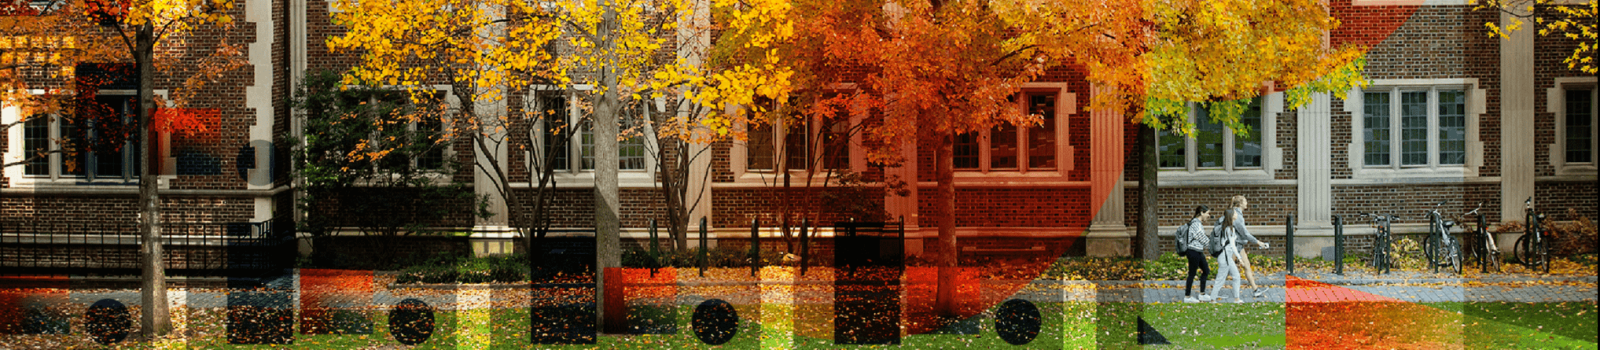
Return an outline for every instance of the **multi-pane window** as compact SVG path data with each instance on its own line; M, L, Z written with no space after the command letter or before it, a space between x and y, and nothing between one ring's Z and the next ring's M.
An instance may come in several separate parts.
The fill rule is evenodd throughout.
M1597 96L1597 91L1592 85L1582 88L1565 90L1564 125L1562 131L1564 135L1563 155L1565 163L1579 163L1596 164L1596 116L1600 114L1597 110L1597 104L1600 100Z
M842 112L830 120L813 120L802 122L797 118L780 120L775 123L766 123L752 126L749 130L746 143L746 169L754 171L773 171L781 167L787 170L808 170L814 162L821 169L850 169L850 153L851 123ZM785 130L780 138L774 130Z
M783 149L785 157L784 164L788 170L803 170L808 169L809 162L808 151L809 145L808 140L810 123L806 122L792 122L785 125L786 132L784 138Z
M397 150L384 156L378 163L380 169L397 170L409 167L424 170L438 170L443 166L445 146L437 144L444 132L443 116L429 109L438 107L444 95L438 91L423 93L417 101L413 101L411 95L404 91L387 90L364 92L346 92L342 97L349 106L365 103L367 113L375 113L383 129L375 132L373 138L378 146ZM384 145L385 142L401 142L398 144ZM390 141L390 137L394 137L396 141Z
M822 132L823 150L822 169L848 169L850 164L850 151L849 147L850 135L850 125L847 119L841 119L837 118L827 121Z
M1194 136L1187 138L1165 130L1158 131L1158 163L1161 168L1178 169L1226 170L1262 167L1262 143L1263 122L1260 99L1252 101L1239 117L1240 122L1248 127L1250 132L1246 134L1235 133L1224 124L1213 121L1211 116L1212 112L1206 104L1191 104L1190 122L1195 124Z
M1363 158L1366 165L1373 166L1390 164L1390 115L1389 100L1390 94L1386 92L1368 92L1364 94L1363 135L1365 153Z
M1025 165L1027 170L1055 170L1058 164L1056 147L1058 135L1056 131L1058 120L1056 115L1057 91L1030 91L1021 95L1021 103L1028 113L1040 115L1042 119L1039 126L1019 127L1009 124L1002 124L985 131L955 134L953 168L959 170L1016 171Z
M775 142L772 124L760 124L750 126L746 145L747 147L747 169L752 170L764 170L769 171L775 169Z
M554 170L570 170L569 158L570 148L568 142L562 142L561 138L567 137L573 131L567 127L569 115L566 96L558 91L539 94L537 107L540 111L540 117L543 122L543 150L546 155L540 158L547 160Z
M50 156L38 156L47 153L53 148L50 142L49 131L52 117L48 115L37 115L30 118L24 125L24 158L33 158L24 167L24 174L31 176L49 176Z
M1440 103L1438 107L1440 160L1440 164L1465 164L1466 148L1466 122L1465 113L1466 97L1464 91L1456 90L1439 91Z
M1027 128L1027 144L1028 166L1032 169L1053 169L1057 167L1056 152L1056 139L1055 130L1057 121L1055 113L1056 107L1056 94L1029 94L1027 102L1029 106L1029 113L1041 115L1042 119L1041 124L1037 127Z
M1408 92L1401 92L1401 139L1402 165L1423 165L1428 163L1428 100L1427 92Z
M1466 92L1458 88L1406 88L1370 90L1363 93L1362 131L1363 165L1367 167L1418 167L1434 165L1463 165L1466 160Z
M67 152L60 156L60 175L86 177L91 180L132 180L138 177L140 155L138 141L136 109L138 105L136 96L126 95L102 95L89 99L79 99L78 117L74 120L60 119L55 123L60 128L59 132L66 145L57 145ZM76 156L69 160L68 156Z
M1209 110L1204 108L1197 108L1195 120L1197 128L1194 136L1196 148L1197 168L1223 168L1225 151L1224 134L1226 130L1225 126L1212 120Z
M979 168L980 156L979 136L975 133L964 133L953 136L955 137L953 149L954 157L952 164L953 168L958 169L975 169Z
M643 109L648 106L641 102L638 107L630 111L619 113L618 127L619 133L626 137L618 142L619 170L646 170L645 137L646 129L642 127L644 118L648 118L647 112ZM596 164L594 147L596 139L591 126L592 120L586 120L580 124L580 170L594 170Z
M1253 103L1240 118L1240 122L1251 127L1250 132L1244 135L1235 134L1233 138L1233 165L1237 168L1253 168L1262 166L1262 119L1259 103Z
M645 139L643 135L645 130L643 121L648 112L644 109L649 107L641 102L633 115L625 116L620 129L622 133L627 133L627 137L619 143L619 169L626 170L643 170L645 166Z

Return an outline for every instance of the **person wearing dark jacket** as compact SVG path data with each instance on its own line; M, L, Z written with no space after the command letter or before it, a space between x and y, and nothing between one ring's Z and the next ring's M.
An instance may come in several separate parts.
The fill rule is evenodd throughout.
M1209 245L1209 237L1203 229L1203 222L1211 217L1210 210L1207 206L1202 205L1195 208L1194 215L1189 222L1179 228L1178 243L1180 254L1187 258L1188 270L1185 287L1185 295L1183 302L1192 303L1213 300L1212 296L1205 294L1207 280L1211 271L1208 266L1204 252ZM1195 279L1197 269L1199 272L1201 295L1197 298L1192 296L1192 289Z

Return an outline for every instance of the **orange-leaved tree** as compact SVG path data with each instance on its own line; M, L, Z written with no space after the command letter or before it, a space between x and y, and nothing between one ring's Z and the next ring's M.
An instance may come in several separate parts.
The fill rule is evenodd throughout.
M105 83L98 77L78 77L73 69L84 63L112 62L122 56L105 40L94 40L101 34L86 14L85 3L79 1L57 0L41 3L19 0L0 0L0 105L14 109L15 119L0 121L0 133L20 125L50 123L57 119L68 121L77 119L71 101L76 97L92 100L92 96L80 96L79 85L91 88ZM45 143L26 143L18 157L4 159L0 168L23 165L45 168L50 154L61 154L67 168L75 169L79 166L74 157L79 151L59 138Z
M903 0L795 1L786 21L799 30L788 40L764 50L735 50L729 57L753 73L785 81L762 89L748 89L724 100L744 106L757 116L738 118L747 123L771 122L799 109L801 116L827 118L838 108L881 114L882 120L865 126L863 143L869 145L868 162L897 167L903 160L902 147L929 136L939 144L935 157L938 178L938 241L931 249L940 268L956 268L955 191L953 176L953 138L958 134L976 132L1003 124L1038 125L1041 116L1024 113L1011 98L1050 67L1081 66L1089 71L1088 79L1106 91L1091 98L1091 108L1109 110L1118 114L1134 105L1142 91L1142 68L1137 57L1144 37L1140 2L1116 0L1050 2L1004 1ZM955 297L956 272L951 269L940 272L935 307L943 317L959 317Z
M1189 103L1201 103L1213 122L1225 125L1241 137L1254 131L1240 121L1254 97L1270 93L1268 82L1286 90L1285 111L1307 104L1315 93L1332 93L1341 98L1353 87L1364 86L1364 48L1355 46L1332 48L1327 45L1324 35L1339 24L1320 0L1297 0L1264 2L1243 0L1145 0L1143 4L1153 33L1142 59L1148 70L1144 110L1132 116L1133 121L1144 126L1139 132L1140 158L1140 221L1138 226L1139 256L1152 260L1158 256L1156 199L1158 170L1157 130L1167 130L1176 137L1192 136L1196 129L1187 114Z
M193 34L205 30L232 29L235 0L85 0L85 14L95 20L83 22L96 25L106 33L112 42L121 42L123 57L131 56L136 71L138 97L137 124L146 129L138 132L139 144L143 159L150 159L150 130L173 130L174 125L192 132L204 125L195 120L205 113L158 113L158 108L185 108L197 93L229 71L243 66L245 62L240 48L223 40L214 43ZM164 335L172 329L165 293L165 275L160 244L146 244L141 247L143 270L141 296L142 304L141 331L149 339ZM160 204L155 173L150 162L140 162L139 221L142 242L160 242ZM154 93L157 73L167 77L181 77L184 82L172 91L169 101L161 101Z

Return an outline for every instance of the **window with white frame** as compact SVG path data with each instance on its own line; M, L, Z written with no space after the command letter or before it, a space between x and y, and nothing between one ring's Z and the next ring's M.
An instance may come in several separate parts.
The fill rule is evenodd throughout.
M816 162L820 170L831 169L850 169L850 123L848 119L830 118L815 118L803 120L797 118L792 120L784 120L753 126L749 129L746 143L747 151L747 162L746 169L750 171L774 171L780 167L790 170L807 170ZM781 138L773 130L785 130ZM822 158L813 158L814 154ZM815 145L813 141L821 141Z
M1192 137L1185 137L1167 130L1158 130L1158 163L1160 168L1171 170L1223 170L1227 171L1261 169L1264 163L1264 122L1261 97L1252 100L1238 120L1251 131L1246 134L1237 134L1223 124L1212 121L1209 104L1198 103L1190 104L1189 121L1196 125Z
M370 112L375 114L385 131L375 131L373 139L377 147L405 147L397 145L382 145L386 142L391 142L381 135L404 136L403 140L414 140L423 142L427 147L416 153L398 152L387 154L377 165L380 169L397 170L406 167L419 170L440 170L444 164L446 145L437 144L445 132L442 111L430 111L426 109L442 107L445 94L443 90L428 90L421 92L415 101L407 91L399 90L351 91L341 92L341 98L350 106L365 104ZM418 112L425 115L415 116Z
M618 142L619 164L618 169L624 171L639 171L646 170L645 138L644 133L646 128L644 121L648 113L648 103L638 103L635 105L624 109L618 116L619 125L618 129L624 138ZM594 147L595 137L589 125L592 121L581 124L581 170L595 170Z
M1571 84L1562 84L1552 98L1560 99L1553 102L1557 110L1557 148L1556 152L1557 162L1565 170L1569 167L1584 167L1591 171L1596 164L1600 164L1600 157L1597 157L1597 140L1596 135L1600 135L1600 126L1596 119L1600 114L1600 89L1596 88L1595 82L1591 79L1586 82Z
M540 151L548 151L548 156L538 157L549 161L554 170L566 172L579 171L591 171L595 169L595 136L590 126L591 120L583 117L573 108L575 96L568 91L554 90L542 90L535 93L536 106L542 114L540 124ZM648 172L651 165L647 143L652 139L651 130L648 123L651 113L651 103L647 100L629 102L618 115L619 131L625 138L618 142L618 170L633 172ZM576 143L578 147L571 147L570 143ZM567 142L561 141L570 136Z
M137 96L123 91L108 91L102 90L92 98L79 98L75 100L77 114L71 117L52 115L36 115L29 118L23 126L22 158L30 158L42 153L57 152L31 160L23 166L23 176L35 178L77 178L89 181L115 181L130 182L138 179L141 156L136 112L138 107Z
M774 171L781 167L788 170L806 170L815 165L820 170L851 169L851 142L853 127L848 110L838 110L830 118L786 118L773 122L752 126L748 129L746 143L746 171ZM782 137L778 137L774 130L784 130Z
M1466 163L1466 133L1467 89L1459 86L1437 86L1433 87L1396 87L1369 89L1362 92L1361 130L1359 135L1363 150L1361 157L1362 167L1395 169L1445 166L1458 167Z
M1041 125L1022 127L1004 123L987 130L957 134L954 141L952 167L958 171L1004 172L1021 171L1056 171L1062 162L1058 151L1058 143L1065 133L1059 131L1063 124L1057 115L1060 92L1056 90L1031 90L1020 93L1017 103L1029 113L1042 116Z

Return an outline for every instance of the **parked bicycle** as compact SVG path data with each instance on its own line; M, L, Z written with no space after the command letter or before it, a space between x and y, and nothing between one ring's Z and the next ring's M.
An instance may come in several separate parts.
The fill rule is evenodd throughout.
M1357 214L1363 217L1371 217L1377 230L1373 244L1371 267L1379 274L1387 274L1391 269L1392 261L1391 254L1392 254L1390 225L1392 221L1398 221L1398 216L1375 214L1362 212Z
M1429 220L1429 232L1424 241L1424 251L1430 266L1437 273L1440 267L1448 267L1458 274L1461 272L1461 255L1460 243L1450 235L1450 230L1457 222L1445 219L1438 209L1447 202L1441 201L1433 208L1424 212L1424 217Z
M1530 269L1547 274L1549 273L1549 260L1548 243L1543 234L1542 221L1546 218L1544 213L1535 213L1531 196L1525 202L1527 219L1526 231L1517 241L1514 247L1514 251L1517 256L1518 261Z
M1476 208L1464 214L1460 217L1462 223L1466 215L1476 215L1476 226L1467 230L1471 232L1469 242L1469 257L1480 265L1481 272L1488 273L1491 269L1497 273L1501 271L1501 260L1497 245L1493 236L1487 229L1487 219L1480 211L1482 207L1481 201Z

